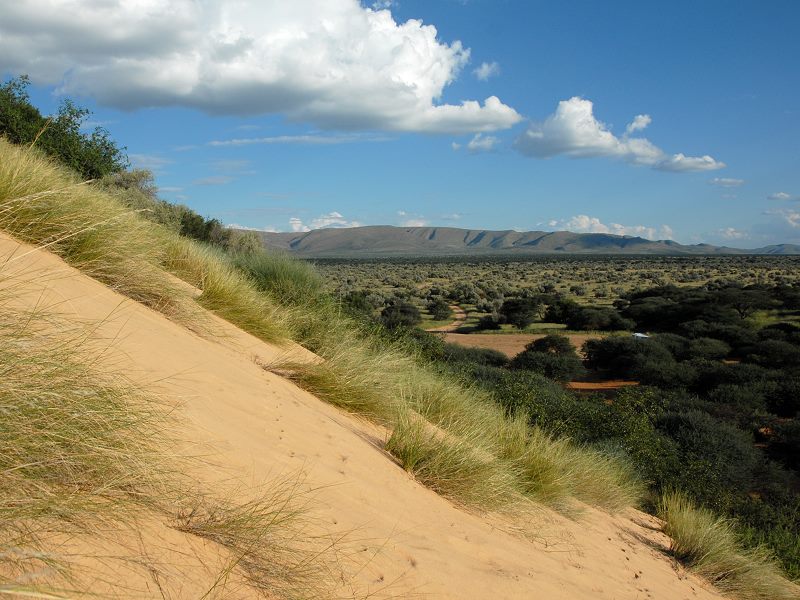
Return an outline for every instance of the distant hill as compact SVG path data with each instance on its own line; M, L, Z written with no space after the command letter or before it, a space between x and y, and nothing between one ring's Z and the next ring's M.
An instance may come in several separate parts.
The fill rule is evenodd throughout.
M653 241L638 237L596 233L549 232L541 231L520 232L511 230L498 231L461 229L448 227L416 227L366 226L354 228L331 228L300 232L276 233L258 232L265 246L285 250L308 257L338 257L427 256L498 254L626 254L681 255L760 254L791 255L800 254L800 246L788 244L776 245L750 250L715 246L707 244L685 245L669 240Z

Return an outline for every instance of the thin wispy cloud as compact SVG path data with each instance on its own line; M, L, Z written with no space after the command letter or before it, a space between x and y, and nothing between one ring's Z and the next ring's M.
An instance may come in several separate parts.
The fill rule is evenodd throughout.
M210 162L209 165L215 171L229 175L254 175L258 172L252 168L252 161L243 159L238 160L224 159L218 159Z
M308 134L306 135L289 135L273 136L253 138L237 138L226 140L215 140L207 143L208 146L217 147L259 145L275 145L286 144L309 145L326 145L349 144L361 142L383 142L393 139L385 136L342 135L324 135Z
M172 163L173 161L159 155L134 153L128 155L131 166L135 169L144 169L157 173L163 170L163 168Z
M191 184L198 186L211 186L224 185L232 182L235 178L228 176L211 176L193 180Z
M709 183L716 186L728 188L741 187L746 181L742 179L732 178L723 178L717 177L710 180Z
M797 198L788 193L783 191L779 191L781 192L776 192L771 194L766 197L770 200L787 201Z
M750 236L748 232L731 227L726 227L728 228L723 228L716 231L716 236L726 240L741 240L748 239Z

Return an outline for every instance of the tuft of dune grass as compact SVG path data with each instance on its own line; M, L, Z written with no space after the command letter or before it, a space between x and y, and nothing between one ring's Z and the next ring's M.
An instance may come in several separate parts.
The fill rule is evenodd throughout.
M183 473L191 471L195 459L178 452L171 406L157 396L127 381L123 375L101 371L88 334L81 334L74 325L42 312L16 310L7 300L15 288L3 281L0 271L0 595L28 597L72 597L85 593L86 578L73 572L76 550L61 554L58 540L118 532L123 536L137 530L137 520L153 516L180 531L209 540L225 549L230 559L216 581L220 589L231 576L268 599L332 598L343 577L336 565L338 540L308 534L305 494L298 480L274 481L248 495L249 501L232 501L203 490ZM145 554L135 559L144 571L158 569ZM131 557L102 556L101 562L130 561ZM88 582L99 578L99 573L88 573Z
M319 298L322 294L324 282L321 275L308 263L296 260L282 252L276 250L271 252L245 253L239 253L234 256L234 264L251 278L257 287L285 305L302 305Z
M43 541L54 532L72 533L82 531L99 520L116 520L134 511L152 509L166 493L172 458L163 434L167 420L165 407L158 399L118 378L105 377L90 366L92 357L80 338L56 339L35 331L40 315L17 312L0 301L0 573L0 584L13 584L14 578L45 568L58 569L60 561L42 551Z
M0 138L0 229L21 241L46 249L60 256L70 264L128 297L160 310L167 311L175 302L177 291L159 265L163 257L164 234L138 216L136 211L127 208L85 182L80 181L72 172L31 149L15 146Z
M220 252L185 238L140 216L141 211L129 208L114 194L79 180L75 174L32 149L15 146L0 137L0 229L21 241L46 249L60 256L68 263L126 296L157 310L188 325L204 325L200 312L192 309L190 296L167 272L173 273L201 290L199 301L204 307L265 341L282 342L289 336L287 311L260 293L247 277Z
M202 291L197 300L201 306L263 340L280 343L291 337L290 309L279 305L263 294L238 270L231 263L229 258L219 250L176 235L170 237L165 247L165 267L181 279Z
M739 600L797 600L800 596L800 587L787 579L768 550L762 546L746 550L740 543L732 521L718 516L708 509L698 507L683 494L676 492L663 494L658 509L658 515L664 521L663 530L671 539L671 551L677 559L688 566L691 570L709 581L723 593Z
M210 541L227 549L230 556L228 563L218 576L215 588L222 588L232 573L239 573L250 589L258 592L266 598L282 600L305 600L315 598L331 598L341 574L335 564L338 559L340 538L310 533L308 492L303 489L301 477L273 480L270 487L254 499L245 502L215 500L211 502L201 499L179 513L175 521L175 529Z
M394 424L392 433L386 444L386 449L397 458L403 468L409 472L424 485L457 503L484 510L503 512L515 510L523 497L519 489L519 482L515 472L492 455L482 451L473 439L455 436L436 428L424 419L410 412L404 412Z

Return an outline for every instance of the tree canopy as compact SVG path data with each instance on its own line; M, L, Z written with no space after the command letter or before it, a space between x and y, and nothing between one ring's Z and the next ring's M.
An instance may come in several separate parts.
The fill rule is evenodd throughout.
M10 142L23 145L33 145L77 172L83 179L99 179L106 175L124 170L129 165L124 146L120 147L111 139L108 130L97 126L90 132L84 132L82 126L91 112L68 99L62 101L56 114L44 117L37 108L31 104L28 92L30 81L25 75L9 80L0 86L0 135L5 136Z

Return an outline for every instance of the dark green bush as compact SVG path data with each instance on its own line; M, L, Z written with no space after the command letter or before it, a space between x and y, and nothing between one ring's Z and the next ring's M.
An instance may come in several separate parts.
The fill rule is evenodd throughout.
M704 412L694 411L683 413L668 413L656 419L655 426L677 444L682 470L671 483L674 488L686 491L704 504L724 511L730 508L733 495L753 489L755 471L763 465L763 459L753 444L752 437L734 426L717 421Z
M63 100L57 113L48 117L43 116L30 102L27 90L30 82L26 75L6 81L0 88L0 134L14 144L29 145L34 144L39 149L74 170L85 179L99 179L108 174L124 170L128 164L124 148L120 148L110 137L108 131L98 126L90 133L84 133L80 128L90 113L87 109L76 106L71 100Z
M550 334L535 340L526 345L526 350L537 352L544 352L556 354L560 354L577 356L575 348L567 336L556 334Z
M701 337L690 340L687 345L682 359L696 359L719 360L723 359L729 355L731 351L731 347L726 343L720 340L706 337Z
M419 311L415 305L403 301L399 301L383 309L380 316L380 321L383 326L389 329L394 329L400 327L414 327L420 323L422 319Z
M786 341L774 340L766 340L755 343L746 350L744 358L746 361L766 367L771 367L775 368L800 366L800 348Z
M586 373L582 362L576 355L562 354L557 354L546 352L539 352L531 350L525 350L514 357L509 366L513 369L522 369L535 372L557 381L571 381Z
M442 354L442 360L451 363L471 363L477 365L493 366L498 367L505 366L509 361L508 357L504 354L496 350L483 348L471 348L462 346L455 344L445 343Z
M535 321L541 310L542 306L539 301L531 298L515 298L504 301L498 312L505 318L506 322L511 324L519 329L523 329Z
M440 298L434 298L427 305L427 309L431 315L436 320L446 320L452 316L452 310L447 302Z
M486 315L481 317L475 327L478 330L501 330L501 324L491 315Z

